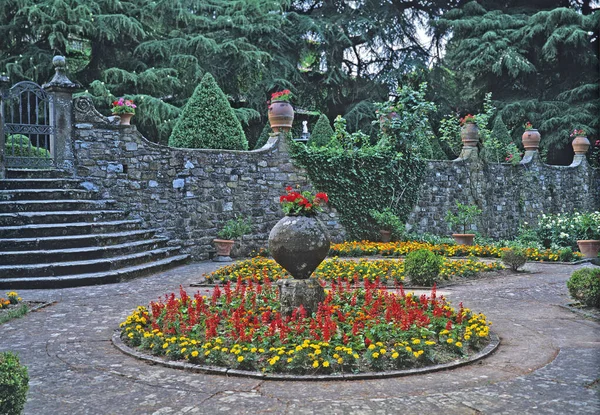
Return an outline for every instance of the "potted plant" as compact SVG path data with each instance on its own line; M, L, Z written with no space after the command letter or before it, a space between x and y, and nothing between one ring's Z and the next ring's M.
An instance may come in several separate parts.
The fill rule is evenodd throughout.
M576 155L585 155L588 150L590 146L590 142L586 136L585 130L581 129L574 129L570 136L570 137L574 138L572 142L572 146L574 151Z
M526 151L536 151L539 149L539 145L541 138L541 136L538 130L533 128L532 124L528 121L523 125L525 130L522 136L522 142L524 147Z
M251 231L251 224L249 219L245 220L240 217L235 217L237 218L228 220L223 228L217 234L218 238L213 240L214 243L217 250L216 255L212 260L216 262L231 262L230 252L235 242L234 239L239 238Z
M600 251L600 212L594 212L592 213L586 213L579 215L577 222L577 242L580 252L587 258L597 258Z
M294 117L294 110L290 103L291 95L291 91L288 89L273 93L271 97L268 113L268 117L271 127L274 132L287 132L291 129Z
M120 116L120 125L130 125L130 120L135 114L135 108L137 107L132 100L127 100L122 97L117 100L113 102L112 114Z
M461 138L464 147L477 147L479 140L479 130L477 125L475 116L468 114L466 116L460 119L461 129Z
M475 236L474 234L466 233L467 231L473 223L475 218L483 212L475 205L468 205L457 202L456 205L457 209L457 213L455 214L448 210L445 218L452 229L457 229L459 226L462 227L462 234L457 233L451 234L458 245L473 245L473 241Z
M374 209L370 209L369 213L379 228L380 233L382 242L390 242L392 234L393 233L401 232L403 225L397 215L393 212L391 208L386 208L381 211L378 211Z

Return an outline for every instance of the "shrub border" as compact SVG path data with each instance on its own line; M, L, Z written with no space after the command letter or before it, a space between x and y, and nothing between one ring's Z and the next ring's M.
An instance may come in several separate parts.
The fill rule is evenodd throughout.
M356 374L308 375L278 374L266 374L253 371L248 371L221 367L200 365L179 361L171 361L155 356L148 355L126 345L122 340L119 329L114 331L111 341L114 346L125 354L148 363L160 365L165 367L198 373L252 378L265 380L284 381L319 381L364 380L401 377L428 373L451 369L467 365L491 355L500 345L500 337L494 333L490 331L490 342L481 350L465 360L456 360L443 364L412 369L381 372L368 372Z

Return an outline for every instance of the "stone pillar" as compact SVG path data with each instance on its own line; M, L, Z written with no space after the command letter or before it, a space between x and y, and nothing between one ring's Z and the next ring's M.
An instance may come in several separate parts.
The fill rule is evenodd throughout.
M66 65L66 59L62 56L55 56L52 61L56 72L52 80L42 86L52 97L50 104L51 118L51 124L54 128L54 138L52 144L51 152L54 158L56 167L73 173L75 172L73 146L72 136L73 128L73 92L82 86L69 80L65 73Z
M9 83L9 79L6 75L1 75L0 78L0 179L4 179L6 176L6 169L4 156L5 148L5 143L4 124L5 120L4 115L4 108L3 99L8 90Z

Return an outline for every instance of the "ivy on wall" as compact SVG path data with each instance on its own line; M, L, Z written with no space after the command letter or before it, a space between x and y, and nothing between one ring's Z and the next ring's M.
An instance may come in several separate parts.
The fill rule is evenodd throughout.
M417 158L399 157L398 153L389 148L373 147L350 149L331 147L314 147L297 144L293 146L292 155L298 164L305 168L312 183L318 190L328 192L330 203L339 213L340 221L345 227L349 239L361 240L366 239L375 240L379 238L378 228L369 214L369 209L381 210L390 207L404 223L408 215L416 203L424 165Z

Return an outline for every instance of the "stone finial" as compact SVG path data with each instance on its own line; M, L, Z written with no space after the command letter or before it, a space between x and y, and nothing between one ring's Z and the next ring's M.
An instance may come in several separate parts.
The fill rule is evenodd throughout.
M72 89L81 88L81 85L73 82L69 80L65 72L66 68L66 60L64 56L55 56L52 61L53 65L55 68L55 74L51 81L41 86L45 89L58 88L63 88Z

